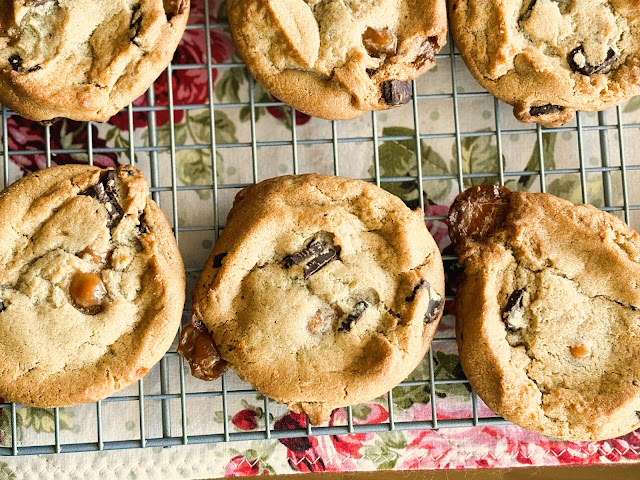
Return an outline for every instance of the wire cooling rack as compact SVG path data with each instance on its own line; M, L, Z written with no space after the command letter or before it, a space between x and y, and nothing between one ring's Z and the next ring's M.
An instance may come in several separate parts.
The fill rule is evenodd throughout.
M495 143L498 159L502 158L507 137L525 133L537 139L539 160L534 168L512 170L498 160L490 172L502 185L509 179L536 177L540 191L546 192L548 177L560 174L573 174L579 176L581 200L589 203L587 175L601 175L604 210L622 215L628 223L640 205L629 202L629 174L640 169L640 165L628 165L624 134L630 129L638 130L639 124L624 122L622 107L597 114L597 121L580 113L574 122L561 128L547 129L530 125L514 125L507 108L484 91L462 92L457 82L462 63L451 42L435 59L449 68L451 91L447 93L421 93L414 81L412 104L402 107L405 115L413 117L413 135L385 136L379 132L379 113L370 113L370 135L341 136L340 131L345 122L330 122L330 134L322 138L298 139L295 110L290 109L290 139L260 140L256 124L257 109L263 107L282 107L283 103L257 101L256 86L250 78L248 102L219 103L214 96L213 71L245 67L237 61L215 63L212 56L211 32L226 25L212 22L209 2L204 2L204 23L188 25L188 30L203 30L206 47L206 64L171 64L166 71L168 106L155 106L154 89L146 93L147 106L130 106L126 109L130 144L120 148L94 148L92 141L92 123L87 123L87 149L51 148L51 127L44 126L45 148L40 150L10 150L7 122L14 113L2 108L3 160L4 185L10 184L10 157L14 155L44 155L48 167L57 154L84 155L92 165L96 154L115 153L135 164L140 157L147 159L152 194L173 223L176 240L187 234L211 234L216 239L224 225L220 198L225 191L233 192L251 183L224 183L219 181L218 153L236 149L250 149L252 183L259 181L258 149L262 147L286 147L289 151L292 173L300 173L299 150L302 146L326 144L332 149L333 174L341 175L340 147L345 144L365 145L373 154L373 176L364 179L376 184L417 182L419 207L424 208L424 183L452 180L462 192L466 180L486 177L488 172L465 172L462 155L463 142L466 137L488 136ZM174 346L150 375L124 391L95 404L82 407L76 417L95 424L93 439L81 442L67 442L61 429L62 409L52 409L53 435L32 444L20 439L18 427L21 406L5 402L0 408L10 411L10 445L0 446L0 455L22 455L169 446L354 433L446 428L509 424L499 417L479 415L476 393L471 394L471 414L462 419L439 418L437 387L468 383L463 379L436 379L433 351L427 353L428 375L423 379L402 382L400 388L422 386L429 389L431 417L420 422L396 418L392 392L387 393L388 420L379 424L355 424L352 407L347 408L345 424L288 430L275 430L270 412L280 407L265 397L262 401L265 416L256 431L235 431L230 422L233 399L258 394L250 386L241 384L231 371L213 384L194 388L183 360L176 354ZM216 128L210 128L209 143L183 145L177 143L174 112L181 110L207 110L213 126L216 111L249 107L250 140L245 142L217 142ZM416 176L384 177L380 169L379 146L386 141L415 141ZM209 149L213 181L208 185L190 186L178 184L176 157L182 150ZM454 138L457 173L430 176L424 173L420 143ZM174 73L178 71L204 69L207 73L208 102L174 106L173 89ZM213 223L203 226L181 227L179 219L179 193L199 190L210 190ZM567 132L577 136L575 154L578 165L565 168L546 168L543 137L551 132ZM138 419L128 437L114 439L106 432L105 411L122 404L137 404ZM222 410L222 420L217 431L205 433L187 421L189 404L195 400L210 401ZM420 117L429 112L429 103L438 100L450 101L454 128L438 133L421 133ZM475 112L463 109L463 99L483 98L492 103L494 123L489 130L471 131L460 125ZM134 114L148 115L148 140L137 146L133 136ZM169 145L161 145L157 138L156 114L169 109ZM163 185L159 177L165 161L170 162L170 185ZM433 346L456 342L452 335L434 338ZM598 165L587 162L586 148L593 149L595 144ZM445 264L456 263L454 255L444 255ZM197 278L199 268L187 268L187 274ZM430 215L425 220L442 220L445 215ZM189 322L190 307L185 310L183 324ZM149 390L146 385L157 380L158 388Z

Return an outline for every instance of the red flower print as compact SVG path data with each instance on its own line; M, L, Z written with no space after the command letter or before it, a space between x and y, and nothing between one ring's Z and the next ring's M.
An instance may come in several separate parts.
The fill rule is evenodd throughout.
M290 121L291 112L291 108L285 105L283 106L272 106L266 107L268 113L277 119L283 121L286 119ZM310 121L312 117L306 114L296 111L295 120L296 126L304 125ZM280 101L272 95L271 96L274 101Z
M374 437L374 434L368 433L359 433L355 434L332 435L331 439L337 453L351 458L358 459L362 457L361 449L364 443ZM376 424L386 422L389 417L387 410L379 404L373 403L354 407L354 411L356 409L366 412L366 418L358 418L354 414L354 424ZM329 425L334 425L339 419L341 424L346 421L347 415L345 409L337 409L332 412Z
M318 439L314 437L308 437L289 438L283 438L278 440L288 449L287 456L288 462L292 469L301 472L321 472L326 470L324 461L317 452ZM274 430L290 430L306 428L306 415L291 412L274 422Z
M225 468L225 477L257 476L260 475L269 475L269 471L265 469L260 472L260 461L257 459L249 462L243 455L237 455L231 459Z
M88 143L87 123L61 119L52 124L50 128L52 149L71 148L81 150L77 153L52 155L51 165L78 164L87 163L88 159L87 149ZM38 123L13 114L7 121L8 133L7 137L9 150L45 150L45 134L44 127ZM24 172L29 173L46 167L46 156L42 154L12 154L9 158L21 167ZM93 159L95 166L104 167L117 166L117 158L115 153L94 153ZM91 127L92 143L94 148L106 147L106 141L99 137L97 126L93 123Z
M234 415L232 419L232 423L238 428L242 430L253 430L257 428L258 424L257 420L258 414L255 410L249 409L243 409Z
M174 106L205 104L208 99L208 80L206 67L196 67L187 69L173 70L172 85ZM186 31L175 53L172 61L172 65L199 64L206 64L206 42L205 31L201 29L195 29ZM214 63L222 63L230 57L233 51L233 46L230 36L226 33L218 29L212 29L210 33L212 57ZM167 72L165 70L154 83L155 106L165 106L169 104L168 97ZM122 111L110 119L110 123L117 126L122 130L129 130L128 112ZM148 122L148 112L133 112L133 124L134 128L146 127ZM164 110L156 111L156 125L161 126L169 122L169 110ZM133 106L147 106L147 98L145 94L133 102ZM184 116L184 110L175 109L174 114L174 122L180 122ZM217 77L217 69L212 69L212 79L214 83Z
M448 228L448 220L446 219L429 219L426 223L429 230L441 252L451 243L449 239ZM449 208L448 206L431 204L425 201L425 216L448 216Z

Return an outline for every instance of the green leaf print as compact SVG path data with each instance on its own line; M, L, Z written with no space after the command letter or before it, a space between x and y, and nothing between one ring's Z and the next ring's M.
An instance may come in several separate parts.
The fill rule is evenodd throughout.
M0 480L13 480L17 479L13 471L9 469L8 464L4 462L0 462Z
M624 113L627 113L634 112L640 108L640 96L635 96L637 97L632 98L625 106L623 110Z
M55 431L55 423L54 410L41 408L27 407L20 407L16 409L16 429L18 440L22 440L25 429L30 429L38 433L51 433ZM5 445L11 442L11 412L10 408L3 408L0 418L0 432L2 432L2 444ZM73 430L72 419L74 415L73 409L67 408L59 408L59 426L60 430Z
M486 183L494 183L497 181L498 163L498 156L497 147L492 143L493 135L483 135L485 136L464 137L461 142L461 152L462 172L466 174L484 173L487 176L468 178L463 179L465 188ZM455 142L452 148L451 172L458 172L457 159L457 152ZM504 156L502 159L504 165Z
M392 140L383 142L379 148L380 177L404 177L408 176L417 178L418 172L416 157L416 141L412 138L407 140ZM444 159L422 140L420 146L422 170L422 175L440 175L449 173ZM419 195L417 180L411 180L403 182L381 182L381 187L406 201L411 201L417 199ZM425 196L436 203L445 199L452 189L452 183L449 179L436 182L428 182L425 186ZM383 136L415 136L415 132L411 129L403 127L385 127L382 132ZM369 170L370 175L374 176L375 172L373 165Z
M557 133L553 132L542 134L542 146L544 162L544 166L546 170L551 169L555 169L556 165L555 160L555 148L557 137ZM537 139L529 160L524 169L526 171L538 171L540 167L539 141ZM525 191L529 190L529 189L539 175L523 175L517 180L517 184L514 185L515 189Z
M371 411L371 408L365 405L360 405L352 407L352 413L353 417L359 420L366 420Z
M568 200L579 205L584 202L582 195L580 176L576 174L568 174L554 180L548 185L547 192ZM603 198L602 181L599 175L587 180L587 202L595 206L600 207L604 204Z
M378 435L373 444L368 444L363 447L363 456L378 465L375 467L379 470L386 470L394 468L400 456L398 450L406 448L407 444L406 439L402 432L386 432Z
M406 410L416 403L428 404L431 399L431 385L427 384L407 387L397 387L393 389L393 401L397 408L401 410ZM449 354L438 351L433 351L434 365L434 378L437 380L456 380L465 378L464 374L460 365L458 356L454 354ZM441 384L435 386L435 391L438 398L445 398L451 396L461 399L467 399L470 395L470 389L468 384ZM421 363L407 379L411 381L426 380L429 378L429 374L428 359L426 357Z
M240 102L239 92L241 87L244 85L247 80L247 72L245 68L226 68L218 70L221 72L216 81L215 88L215 95L217 100L220 101L226 99L232 102Z

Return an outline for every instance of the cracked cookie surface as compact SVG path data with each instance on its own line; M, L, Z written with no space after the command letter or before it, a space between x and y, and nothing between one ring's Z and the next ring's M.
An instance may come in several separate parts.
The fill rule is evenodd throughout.
M221 356L242 379L251 383L262 393L288 405L294 411L307 413L314 424L327 420L333 409L370 400L385 393L407 377L422 359L436 330L443 309L444 281L442 261L436 245L425 226L422 212L409 210L398 198L375 186L362 181L311 174L271 179L241 191L237 196L225 227L205 267L194 293L194 312L210 331Z
M621 220L592 206L576 205L551 195L513 192L499 186L481 186L464 191L453 204L450 215L451 237L466 275L457 293L457 339L461 364L471 384L488 406L508 420L548 436L577 441L603 440L625 434L640 427L640 365L640 237Z
M189 0L51 0L45 1L3 0L0 5L0 102L31 120L46 121L61 117L84 121L105 121L142 94L160 74L169 62L185 29L190 5Z
M435 55L446 42L446 8L444 0L359 0L355 1L331 0L229 0L227 4L230 25L235 44L253 76L276 97L300 111L310 115L330 119L345 119L357 117L366 111L384 109L409 102L413 96L410 82L435 65Z
M457 46L471 73L482 86L502 100L514 106L514 114L519 121L534 122L547 126L558 126L571 120L577 111L597 111L612 107L640 93L640 14L637 0L453 0L449 5L452 32Z
M90 166L68 165L39 171L11 185L0 194L0 368L0 396L10 401L40 407L65 406L102 399L143 376L169 348L179 327L185 295L184 269L172 232L162 212L148 196L148 186L140 171L128 166L105 170Z

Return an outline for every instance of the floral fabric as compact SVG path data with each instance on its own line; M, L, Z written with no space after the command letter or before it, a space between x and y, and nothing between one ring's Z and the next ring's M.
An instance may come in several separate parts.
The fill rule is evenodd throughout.
M453 335L455 312L453 297L461 273L450 246L445 217L456 193L473 184L502 181L513 190L546 191L577 202L589 202L612 212L639 228L640 164L635 154L640 144L640 99L635 99L618 109L624 128L618 128L618 110L586 115L562 128L547 130L515 122L508 106L497 102L473 81L460 59L446 48L438 58L436 68L418 80L415 115L411 105L345 122L332 122L308 117L283 105L253 82L235 53L221 0L193 0L190 24L168 70L159 77L151 90L105 124L87 124L62 119L47 128L15 115L5 114L3 180L6 184L47 165L91 162L104 167L133 161L151 180L153 195L172 222L187 267L188 289L192 289L236 193L245 185L278 175L313 171L369 179L400 197L413 208L424 206L427 224L445 258L448 302L431 354L409 377L410 384L393 389L392 395L350 409L353 425L396 423L403 428L386 432L288 438L57 455L0 458L0 479L109 478L194 478L273 475L279 473L389 469L430 469L493 468L524 465L589 464L639 461L640 433L602 442L570 443L555 441L511 425L490 423L496 417L478 398L476 403L460 367ZM175 353L175 344L171 353L138 384L134 384L100 406L100 432L96 404L60 409L56 418L53 410L16 407L15 440L12 436L10 405L3 406L0 415L0 447L54 445L56 420L63 449L86 443L91 450L99 442L129 441L128 446L139 445L141 440L169 437L183 443L185 431L190 444L211 435L247 433L306 429L306 419L255 393L230 372L225 377L227 400L223 405L221 380L209 384L192 378ZM448 421L473 419L474 409L481 425L446 429ZM333 411L329 425L348 425L349 414L343 409ZM440 429L405 429L413 422L431 422L435 411ZM452 72L456 72L455 102ZM191 314L187 304L185 322ZM428 380L438 380L433 389Z

